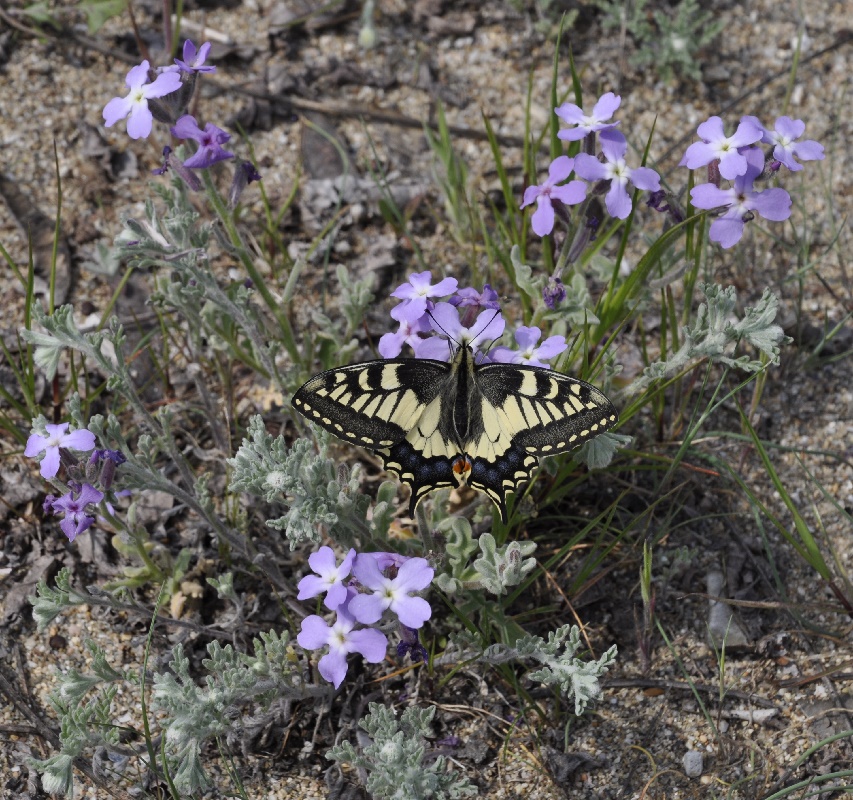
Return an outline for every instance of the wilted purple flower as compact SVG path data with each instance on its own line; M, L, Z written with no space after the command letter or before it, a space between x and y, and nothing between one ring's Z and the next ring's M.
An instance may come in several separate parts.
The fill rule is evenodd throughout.
M799 158L804 161L824 159L824 147L814 140L796 141L804 134L805 124L802 120L795 120L787 116L782 116L776 119L774 131L764 127L755 116L747 116L742 118L748 120L761 129L763 134L761 138L762 143L774 145L773 158L780 162L792 171L798 171L803 169L802 165L794 159Z
M397 655L399 659L403 659L407 653L413 663L422 662L426 663L428 660L428 653L419 640L419 636L418 631L405 625L401 624L399 630L401 640L397 646Z
M780 188L772 188L762 191L753 190L753 182L762 173L764 166L764 157L760 150L754 149L745 154L748 158L748 167L745 174L735 178L733 187L725 190L710 184L704 184L694 187L691 191L692 204L699 209L713 209L721 207L728 207L727 211L711 223L709 234L711 241L718 242L724 248L730 248L739 241L743 233L745 222L753 218L754 212L769 220L782 221L790 217L792 201L788 193Z
M84 483L77 492L73 491L62 497L54 500L51 505L55 514L65 513L65 517L60 523L60 527L69 540L73 542L78 535L89 528L94 523L95 518L87 513L87 507L91 504L99 504L105 495L86 482Z
M397 331L384 334L380 339L377 350L385 358L393 358L400 355L404 344L409 344L414 350L420 340L418 334L430 331L429 317L425 314L413 322L403 318Z
M126 84L130 90L126 97L116 97L109 101L103 110L103 116L106 126L110 127L121 119L127 117L127 132L132 139L147 138L151 131L153 117L148 107L148 99L159 98L177 91L181 86L180 75L176 72L160 73L153 82L147 83L150 63L146 60L139 65L133 68L127 73Z
M429 587L435 571L424 558L411 558L400 566L395 577L385 577L374 558L358 556L353 567L353 573L363 587L371 590L372 594L358 594L349 602L348 611L359 621L365 624L372 624L379 620L386 608L395 613L402 624L415 629L420 628L431 615L431 608L425 599L409 594Z
M241 160L236 167L232 184L229 190L228 199L228 207L231 209L235 208L244 189L252 182L261 181L261 176L251 161Z
M574 168L574 159L561 155L550 164L548 179L541 184L527 187L520 208L525 208L536 200L537 208L531 219L532 230L541 237L547 235L553 230L555 218L553 200L567 205L579 204L585 199L587 186L583 181L575 180L561 186L556 185L569 177Z
M548 367L547 361L549 361L567 349L565 337L558 335L552 336L543 341L541 345L536 346L541 336L541 330L537 327L519 326L514 335L520 350L514 350L503 346L494 348L490 353L491 361L504 363L525 364L538 367Z
M347 600L347 588L344 581L349 575L357 552L351 548L339 566L333 550L329 546L324 546L309 556L309 565L316 574L304 576L297 586L299 590L297 599L302 600L310 599L326 591L324 603L331 611L337 608Z
M24 453L28 457L34 457L44 452L40 465L40 474L47 479L55 477L58 471L60 463L59 448L65 448L88 452L94 448L95 444L94 434L84 428L68 433L69 423L62 423L57 425L49 424L45 426L47 437L34 433L28 439Z
M448 302L457 307L467 307L476 306L481 309L487 309L500 310L500 300L498 294L489 284L485 284L481 293L472 287L468 287L458 290L455 295L450 298Z
M627 166L624 157L627 150L627 140L618 130L606 130L600 136L602 152L606 160L604 164L593 156L583 153L578 154L575 158L575 171L579 176L588 180L610 180L610 188L605 199L605 204L611 216L620 219L627 219L633 206L626 187L629 181L638 189L653 191L660 189L660 181L658 173L649 168L639 167L632 169Z
M669 213L675 223L681 223L684 219L684 215L681 209L675 203L672 197L663 190L658 190L650 193L646 201L647 206L660 213Z
M561 279L557 277L551 276L546 286L543 290L543 301L548 308L553 310L558 305L566 298L566 292L565 287Z
M233 158L233 153L224 150L221 146L231 139L229 134L211 123L207 123L204 130L200 129L194 117L190 115L183 115L171 129L171 133L178 139L193 139L199 143L199 149L183 162L184 167L195 169L200 168L207 168L218 162L226 159Z
M598 99L591 114L585 115L582 108L572 103L565 103L555 109L555 113L562 121L578 127L558 131L558 138L565 141L577 141L592 133L612 128L620 123L616 122L607 122L621 105L621 97L616 95L612 92L607 92Z
M191 40L187 39L184 43L183 50L183 59L174 59L175 63L183 72L190 73L212 73L216 72L216 67L211 65L203 66L212 45L208 42L203 43L197 52L195 45Z
M405 319L410 322L414 322L422 317L428 308L432 307L432 298L442 297L455 293L459 282L454 278L446 278L433 285L431 283L431 274L428 270L420 273L413 273L410 277L408 282L403 284L393 291L390 296L404 300L391 311L391 317L401 322Z
M469 327L463 326L460 320L458 309L449 303L437 303L431 314L432 327L435 331L444 334L452 341L463 347L468 346L476 350L480 344L498 339L503 333L506 322L500 313L491 310L487 310L480 313L474 323Z
M746 155L738 151L759 141L763 134L761 127L753 122L748 116L742 118L734 135L726 138L722 120L717 116L713 116L699 125L697 131L702 140L689 146L679 165L694 169L706 165L719 158L719 170L722 177L731 180L746 173L747 167Z
M180 159L173 156L173 152L171 147L167 145L163 149L163 165L152 170L152 174L159 175L165 174L169 168L173 169L184 182L191 191L198 191L202 188L202 184L200 180L197 176L184 166Z
M352 652L358 652L370 663L379 663L385 658L388 642L384 634L372 628L353 630L357 622L348 610L347 605L337 607L335 623L331 626L319 615L310 615L303 620L297 640L300 645L307 650L314 650L328 645L329 652L320 659L318 666L321 675L338 689L347 672L347 655Z

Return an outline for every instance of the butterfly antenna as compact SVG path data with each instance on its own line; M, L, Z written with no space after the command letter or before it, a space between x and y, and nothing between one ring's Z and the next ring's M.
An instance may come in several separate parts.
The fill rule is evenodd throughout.
M452 345L455 345L457 349L461 346L460 342L456 341L437 321L431 311L427 309L426 313L432 321L435 327L443 333L447 337L450 348L450 356L453 356L455 351Z

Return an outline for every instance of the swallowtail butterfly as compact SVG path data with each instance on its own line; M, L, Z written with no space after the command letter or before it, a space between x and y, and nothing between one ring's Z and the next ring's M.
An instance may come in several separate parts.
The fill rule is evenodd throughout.
M435 360L400 358L371 361L321 372L306 383L293 396L294 409L343 440L374 450L382 457L385 468L411 487L410 514L427 493L439 488L466 484L487 494L507 521L506 494L529 480L541 457L567 452L614 426L618 414L603 393L592 385L545 368L503 363L476 364L472 348L460 345L450 363Z

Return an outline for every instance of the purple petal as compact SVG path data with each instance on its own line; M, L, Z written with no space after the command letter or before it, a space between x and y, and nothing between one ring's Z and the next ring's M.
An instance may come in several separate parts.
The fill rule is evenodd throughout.
M534 232L541 237L543 237L551 233L554 227L554 222L555 216L552 204L550 198L546 195L540 195L537 201L537 209L533 214L531 220L531 225Z
M557 134L559 139L565 141L577 141L582 139L587 135L587 131L583 128L579 127L571 128L560 129Z
M631 183L638 189L652 191L658 191L660 188L660 179L659 175L655 170L644 167L639 167L632 170L630 178Z
M130 69L126 77L126 85L131 89L136 89L145 84L148 80L148 75L150 66L149 61L145 60L139 65Z
M377 622L381 617L386 605L382 598L378 595L361 593L352 598L347 607L348 611L357 621L368 625Z
M146 86L144 94L146 98L158 98L172 93L180 89L182 83L179 72L171 71L169 72L161 73L152 83Z
M506 322L502 315L491 308L480 312L470 330L477 332L470 343L472 347L477 347L482 343L496 340L500 338L505 330ZM401 569L401 571L407 567L413 561L424 561L424 559L410 559Z
M191 139L199 141L203 135L203 131L199 127L195 118L191 115L187 114L180 117L171 129L171 133L177 138L182 139Z
M397 599L391 606L392 610L397 616L400 622L410 628L417 629L423 626L424 622L430 618L431 614L431 608L428 602L423 598L416 596L412 597L407 596Z
M583 112L581 108L575 104L567 102L554 109L555 114L562 120L568 124L579 124L583 118Z
M741 147L751 145L757 142L762 138L764 132L762 125L753 123L749 117L742 118L734 135L729 138L729 143L735 147Z
M566 184L551 189L551 198L559 201L566 205L573 205L581 203L585 199L587 190L587 184L580 180L574 180Z
M458 279L448 277L440 281L432 287L429 292L429 297L441 297L453 294L458 287Z
M342 582L338 582L329 587L323 604L330 610L336 610L347 601L348 593L348 587Z
M708 164L717 157L716 153L710 145L704 142L696 142L689 146L678 166L685 166L690 169L695 169Z
M313 650L325 646L329 640L329 627L323 618L317 615L310 615L302 621L300 632L297 637L297 641L305 650Z
M63 436L61 442L61 446L71 449L88 452L94 449L96 442L94 434L84 428L74 431Z
M38 434L31 434L28 439L25 449L24 454L27 457L34 457L40 453L46 448L48 439Z
M374 590L383 588L385 584L385 579L381 572L376 560L371 554L359 554L355 559L352 568L352 572L355 578L365 587Z
M601 132L600 137L601 147L604 154L608 161L615 162L624 157L627 151L627 141L623 134L616 129L609 129Z
M344 557L340 565L338 574L342 578L349 576L354 562L357 556L357 551L353 548L351 548Z
M433 330L443 333L452 339L458 341L464 331L460 321L458 309L450 303L440 302L435 305L432 312L432 324Z
M549 183L553 185L559 183L567 178L573 170L574 160L564 155L553 160L549 167Z
M116 97L109 101L104 108L102 112L106 127L110 127L118 121L127 117L133 107L133 103L129 97Z
M489 353L489 359L491 362L504 363L516 363L515 360L519 355L518 351L509 348L504 346L500 346L492 349Z
M393 308L390 313L391 317L399 322L404 323L414 324L425 314L427 307L427 301L425 297L416 296L410 299L406 299Z
M770 133L764 126L757 117L750 115L745 115L741 117L741 122L747 122L762 132L762 136L761 141L767 143L771 143Z
M184 44L182 53L183 55L183 61L190 63L194 61L197 51L195 46L193 42L189 39L187 39Z
M385 635L376 629L369 628L353 631L350 635L349 640L351 652L356 652L362 655L365 660L370 663L381 663L385 658L387 653L388 641Z
M723 123L720 117L712 115L709 119L699 125L697 129L697 134L706 142L717 142L725 139L725 135Z
M724 249L728 249L736 244L742 236L744 227L744 222L739 218L729 218L723 217L712 222L709 231L709 240L719 243Z
M724 154L720 159L719 166L720 174L726 179L731 180L744 175L747 171L749 164L745 156L734 150Z
M400 355L406 336L401 330L395 333L391 332L385 334L381 337L377 347L378 351L383 358L394 358Z
M632 201L624 185L614 180L605 198L605 205L610 215L615 218L620 219L625 219L630 215L632 208Z
M407 593L421 590L430 585L434 575L434 569L429 566L429 562L423 558L412 558L402 565L399 569L398 574L394 582L395 587Z
M525 326L519 326L515 332L514 337L521 350L533 349L541 337L541 330L537 327L533 326L529 327Z
M434 360L448 362L452 354L450 342L437 336L433 336L425 339L421 339L411 343L416 358Z
M67 515L60 523L60 527L63 532L70 541L73 542L80 531L78 522L75 516L71 515Z
M59 447L47 447L45 450L45 455L40 463L40 473L43 478L49 479L55 477L59 468L60 462Z
M731 205L733 199L731 190L723 190L709 183L694 186L691 192L691 202L694 207L700 209L711 209L723 206Z
M568 346L565 337L561 335L555 335L547 338L537 349L536 353L539 359L550 360L565 351Z
M335 554L331 547L323 546L317 551L311 554L307 560L312 570L320 576L324 576L335 570L337 563Z
M297 600L306 600L315 597L323 592L326 588L326 583L317 575L307 575L301 579L298 585L298 590Z
M823 160L825 156L823 146L816 141L812 140L806 140L802 142L796 143L792 146L793 153L796 157L805 161L814 160Z
M605 178L607 174L606 167L598 159L591 155L584 153L579 153L575 159L575 171L578 176L590 181L601 180Z
M104 494L100 491L96 489L90 484L84 483L78 496L77 500L81 507L85 507L86 505L99 503L104 499Z
M750 199L749 207L766 219L773 221L781 221L790 218L792 201L790 196L786 190L779 188L771 188L753 195Z
M333 684L336 689L340 686L347 672L346 653L342 651L329 652L318 661L318 668L320 673L323 678Z
M536 198L541 194L542 188L538 185L530 185L525 191L523 197L523 201L520 207L522 209L533 203Z
M795 120L787 116L782 116L776 119L775 128L776 133L793 140L798 139L802 136L805 130L805 123L801 120Z
M134 104L130 111L127 122L127 134L133 139L147 138L151 131L152 127L153 117L146 104L143 106L138 104Z
M621 104L621 96L617 96L612 92L607 92L598 100L594 107L592 116L600 120L605 120L611 118Z

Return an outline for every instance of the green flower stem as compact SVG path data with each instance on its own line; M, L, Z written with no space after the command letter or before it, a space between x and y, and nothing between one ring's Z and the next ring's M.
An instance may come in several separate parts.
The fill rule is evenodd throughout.
M299 352L291 325L287 316L279 306L266 284L264 278L256 268L253 260L247 250L237 229L232 216L215 187L209 170L201 170L206 193L210 202L220 219L237 255L256 288L275 317L281 329L282 343L293 361L299 363Z

